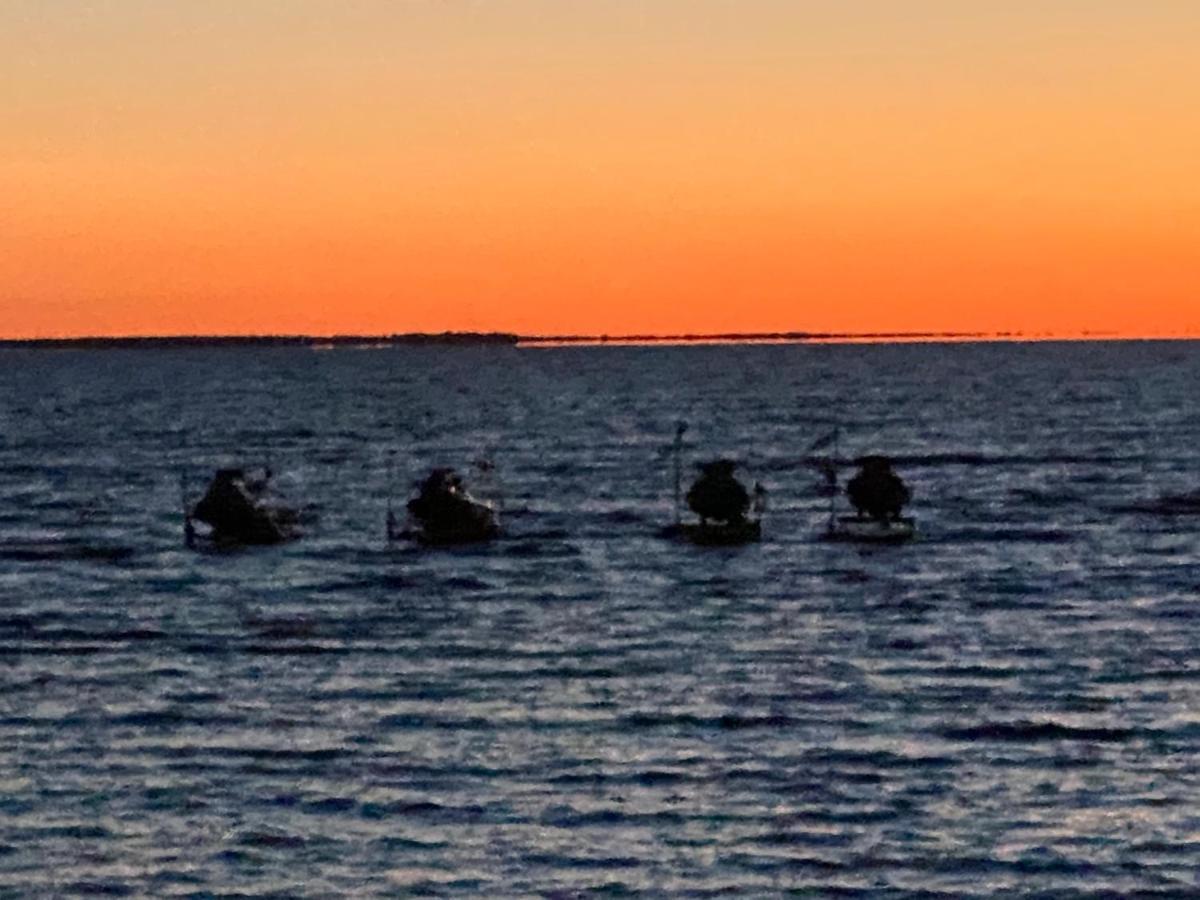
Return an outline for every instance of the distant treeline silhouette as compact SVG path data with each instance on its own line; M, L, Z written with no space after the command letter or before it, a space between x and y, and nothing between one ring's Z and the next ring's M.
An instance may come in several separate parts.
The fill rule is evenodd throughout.
M631 343L645 344L864 341L1022 340L1030 336L1017 332L740 332L701 334L621 334L524 335L504 332L447 332L437 333L405 333L385 335L212 335L87 337L16 339L0 339L0 348L101 349L248 347L306 347L317 349L340 347L377 347L422 345L493 346Z
M648 334L607 335L521 335L518 342L527 344L538 343L570 344L575 343L692 343L711 342L715 343L784 342L806 342L848 340L911 340L1008 338L1019 336L1011 333L963 332L815 332L788 331L784 332L733 332L729 333L656 335Z
M13 348L83 349L200 348L223 347L308 347L312 348L406 345L516 345L520 336L505 333L443 332L439 333L415 333L384 335L341 335L323 336L301 335L257 335L253 336L219 335L145 336L14 339L0 340L0 347Z

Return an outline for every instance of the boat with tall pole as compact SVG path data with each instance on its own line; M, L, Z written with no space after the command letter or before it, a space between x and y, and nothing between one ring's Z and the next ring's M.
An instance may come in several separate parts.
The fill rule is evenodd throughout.
M230 467L217 470L202 497L194 503L189 502L186 477L181 474L180 483L183 512L185 545L193 549L215 548L219 549L243 546L280 544L303 536L300 511L285 501L272 487L273 472L269 464L257 469Z
M674 480L674 523L661 530L663 537L684 539L699 545L724 546L744 544L761 540L762 517L766 507L766 489L757 481L750 492L733 474L739 463L729 459L717 459L697 464L701 474L684 495L682 487L682 461L683 437L687 430L687 423L679 422L672 447ZM698 517L698 521L684 522L683 505L685 499L688 506Z
M833 541L883 544L900 544L912 540L917 534L915 517L901 515L902 506L912 497L909 489L891 469L891 463L886 457L875 455L861 457L856 460L861 469L847 485L847 492L856 510L852 515L839 512L838 467L840 463L840 428L835 428L831 433L819 439L810 448L810 452L828 446L832 446L832 454L820 468L826 473L829 499L828 516L823 539Z
M474 497L457 471L448 467L437 467L418 483L416 495L407 501L405 508L407 515L405 525L401 526L394 511L389 490L386 532L388 541L412 540L425 545L454 545L486 542L500 535L499 512L494 504ZM393 464L389 461L389 481Z

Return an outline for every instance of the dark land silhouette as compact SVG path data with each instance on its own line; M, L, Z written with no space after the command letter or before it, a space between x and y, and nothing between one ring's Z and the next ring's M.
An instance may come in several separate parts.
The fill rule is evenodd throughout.
M381 335L216 335L138 336L15 339L0 339L0 348L95 349L108 348L125 349L170 348L255 347L309 347L317 349L329 347L358 347L416 345L515 345L520 339L518 335L505 333L446 332L442 333L416 333Z
M715 333L592 335L587 334L549 335L485 332L406 333L379 335L214 335L75 337L0 339L0 348L83 349L132 349L242 347L309 347L315 349L347 347L517 345L728 343L785 342L805 343L851 341L1023 340L1032 336L1015 332L821 332L788 331L784 332L739 332Z

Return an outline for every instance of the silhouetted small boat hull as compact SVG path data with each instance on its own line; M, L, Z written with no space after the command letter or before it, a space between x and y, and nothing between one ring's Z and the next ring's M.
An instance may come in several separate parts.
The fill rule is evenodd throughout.
M491 504L477 500L468 493L461 479L453 469L437 468L422 483L419 495L408 502L409 528L397 532L392 515L389 511L388 526L389 539L406 538L428 546L443 546L478 543L494 539L500 532L498 512Z
M739 522L727 523L681 523L668 526L661 531L664 537L683 540L702 546L733 546L761 541L761 522L754 520L744 520Z
M236 550L242 548L272 546L291 542L300 539L305 534L295 520L265 520L251 532L243 531L231 533L192 523L186 531L186 543L190 548L201 551L219 551Z
M219 469L203 497L193 506L185 510L185 537L187 545L201 549L225 549L243 546L279 544L298 539L303 533L300 527L301 514L269 491L270 471L266 470L259 479L250 480L241 468Z
M825 539L835 541L882 544L900 544L914 539L916 535L916 521L910 517L903 517L897 520L883 521L873 518L862 518L855 516L840 516L825 533Z

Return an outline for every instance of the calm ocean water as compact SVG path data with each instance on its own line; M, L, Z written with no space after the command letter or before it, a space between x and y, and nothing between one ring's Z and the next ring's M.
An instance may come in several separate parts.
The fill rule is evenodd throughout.
M300 350L0 351L0 896L461 896L687 895L992 896L1002 892L1196 895L1200 890L1200 517L1158 499L1200 489L1200 344L1105 344ZM195 494L216 465L269 460L291 498L314 503L321 517L305 541L219 556L182 547L179 472ZM844 429L843 453L889 452L912 487L923 539L911 546L869 549L817 541L826 502L799 457L836 422ZM654 530L671 518L670 442L677 418L689 420L688 459L735 453L771 492L763 543L733 550L664 543ZM424 551L384 545L383 525L393 449L399 501L428 466L494 459L497 474L476 487L502 501L507 537L484 549Z

